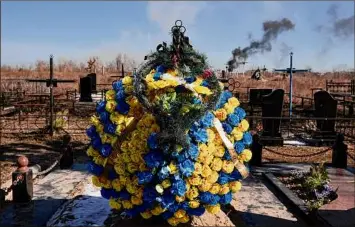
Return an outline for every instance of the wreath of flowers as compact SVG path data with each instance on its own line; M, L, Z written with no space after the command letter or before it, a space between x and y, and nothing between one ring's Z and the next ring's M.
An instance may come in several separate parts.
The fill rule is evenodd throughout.
M220 211L220 206L231 202L233 193L241 189L241 180L247 176L247 169L245 165L251 158L251 152L248 148L252 142L249 125L245 118L246 113L239 105L239 101L228 91L221 92L221 86L212 70L209 69L204 56L194 51L186 36L181 21L177 21L172 29L173 42L169 47L164 43L157 46L157 51L146 57L147 62L136 72L134 78L126 76L122 80L113 82L113 89L106 92L106 98L98 103L96 108L97 114L91 118L92 125L86 130L91 142L87 153L91 158L89 169L93 174L92 183L101 188L102 197L109 199L110 207L116 210L120 218L132 218L139 215L146 219L155 216L160 216L173 226L187 222L195 215L200 217L206 210L214 214Z

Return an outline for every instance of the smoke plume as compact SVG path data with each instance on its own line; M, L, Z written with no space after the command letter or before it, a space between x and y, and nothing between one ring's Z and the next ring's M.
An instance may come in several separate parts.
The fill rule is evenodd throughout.
M239 47L232 51L232 59L227 62L228 67L230 71L237 68L241 64L249 57L254 54L259 53L269 52L272 50L272 46L271 42L277 39L278 35L286 31L293 30L295 26L293 22L286 18L281 19L283 20L275 21L265 21L263 24L263 29L264 33L260 41L252 40L248 46L243 49Z

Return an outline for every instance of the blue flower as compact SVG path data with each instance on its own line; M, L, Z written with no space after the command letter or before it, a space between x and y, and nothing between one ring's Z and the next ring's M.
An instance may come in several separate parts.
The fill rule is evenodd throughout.
M151 203L156 200L156 198L158 195L157 191L154 188L150 187L145 187L143 190L143 201L145 201Z
M125 100L120 100L117 102L116 109L119 113L120 113L124 115L128 114L129 110L130 110L130 106L127 104Z
M102 145L102 143L100 137L96 137L92 139L91 142L92 147L96 150L100 150Z
M110 199L112 195L112 190L110 189L103 188L99 191L101 192L101 196L106 199Z
M252 143L252 136L250 132L246 132L245 134L244 132L243 139L244 144L249 145L253 144Z
M190 204L186 201L183 202L182 201L179 205L179 208L186 211L186 210L190 208L189 205Z
M190 131L190 135L193 137L196 142L203 143L207 142L208 138L208 135L206 130L204 129L199 129L196 131Z
M164 73L166 69L165 68L163 65L159 65L158 67L157 65L156 71L162 73Z
M239 155L245 148L245 146L243 142L241 141L237 141L234 145L235 152L236 151Z
M230 177L232 181L241 180L242 178L242 176L238 170L234 170L230 175Z
M120 81L114 81L112 85L114 90L117 92L123 89L123 85L122 80L118 80Z
M144 203L138 206L136 206L137 211L140 212L140 213L145 211L150 208L154 205L153 203L143 202Z
M212 193L208 192L202 192L201 194L200 192L199 198L202 203L214 205L214 204L217 199Z
M222 124L224 131L228 134L230 134L232 132L233 128L230 124L223 122Z
M168 207L168 211L174 213L179 209L179 205L175 202Z
M118 91L115 96L117 102L118 101L125 100L126 96L124 89L123 89L119 91Z
M184 196L186 192L187 189L186 186L185 182L183 180L179 179L180 180L175 180L172 184L171 189L171 193L175 195L182 196Z
M189 155L191 159L196 160L199 154L199 152L198 147L194 144L191 143L189 146L189 148L187 152Z
M194 170L194 163L190 160L188 159L183 162L179 164L179 166L180 172L181 172L183 176L187 177L191 176Z
M103 144L100 150L100 154L104 157L108 157L112 152L112 146L109 144Z
M151 133L147 140L148 147L151 149L156 149L158 148L157 133Z
M155 151L151 151L145 155L144 158L145 162L147 166L147 167L152 168L156 168L163 164L164 158L162 153L160 152Z
M199 130L200 126L201 125L197 122L194 122L191 127L189 131L192 132L197 132Z
M184 151L179 152L175 151L171 153L171 157L174 158L176 158L177 162L180 163L184 162L187 158L188 160L188 153Z
M224 205L229 204L230 204L230 203L232 200L232 193L230 192L226 194L221 196L220 199L220 201L219 202Z
M193 104L201 104L202 103L200 99L196 97L194 97L193 100Z
M130 219L138 215L139 213L136 207L135 207L131 209L127 209L122 212L121 215L128 219Z
M169 192L165 191L166 192L168 193L164 193L164 194L161 198L161 205L163 209L165 209L169 207L174 204L175 200L175 196L173 195Z
M112 169L109 171L108 178L109 180L113 180L117 178L118 176L114 169Z
M197 79L195 77L191 76L187 77L185 77L184 80L188 83L192 83Z
M174 212L165 211L165 212L161 214L163 219L166 220L170 218L174 215Z
M112 123L108 123L104 125L104 132L109 134L113 134L114 135L116 131L117 126L114 124Z
M106 101L102 100L103 101L99 101L96 106L96 110L99 114L100 113L105 111L106 104Z
M153 174L149 171L144 171L142 172L138 172L137 174L138 180L138 184L142 185L147 183L151 182L153 178Z
M214 115L211 112L207 112L200 121L200 124L201 126L207 128L205 127L209 127L213 126Z
M161 72L156 72L153 77L153 78L155 81L160 80L160 78L162 74Z
M118 193L118 197L122 200L130 200L130 196L131 197L129 193L124 189L122 190Z
M230 125L235 127L236 126L238 125L240 120L239 119L238 115L237 115L233 113L231 114L229 114L227 120L227 121Z
M239 107L237 107L236 109L235 107L234 113L237 114L240 120L244 119L246 115L246 112L244 111L245 110Z
M232 93L228 91L223 91L220 96L215 108L218 109L223 107L226 102L227 102L229 98L233 97Z
M187 210L187 213L192 216L200 216L204 214L205 210L205 208L201 206L200 207L193 209L191 208Z
M217 205L220 200L220 196L216 194L212 196L210 201L209 204L213 205Z
M158 175L160 181L161 179L161 181L165 179L169 176L169 168L167 166L163 166L160 170L157 175Z
M87 136L90 138L94 138L95 136L99 136L98 135L96 131L96 127L93 125L89 127L86 131Z
M100 120L103 124L107 124L110 120L109 117L109 113L105 111L103 112L102 112L99 114Z
M223 157L224 159L228 160L232 160L231 156L227 148L225 151L225 153Z
M230 181L231 177L230 175L221 171L220 173L219 171L219 177L217 182L222 185L228 183Z
M97 176L99 176L103 173L104 169L103 166L98 165L95 163L91 161L90 161L87 166L89 172Z
M209 83L208 82L204 80L201 84L201 86L208 87L209 85Z

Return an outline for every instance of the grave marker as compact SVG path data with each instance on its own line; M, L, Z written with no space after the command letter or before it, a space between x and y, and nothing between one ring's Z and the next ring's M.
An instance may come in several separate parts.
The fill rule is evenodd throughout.
M80 93L80 97L79 101L82 102L92 102L92 84L91 77L86 77L80 78L80 85L79 89Z
M91 90L94 92L96 92L96 85L97 77L96 73L91 73L86 76L91 78Z
M53 135L53 124L54 106L53 87L57 87L57 84L60 83L72 83L76 81L74 80L61 80L53 78L53 55L50 55L50 78L48 79L28 79L25 81L32 82L45 82L47 87L49 87L50 95L50 117L49 124L50 135Z
M337 112L337 100L332 97L327 91L319 91L314 94L315 109L314 116L317 118L336 118ZM323 138L327 136L329 136L334 137L336 133L335 132L335 120L317 120L316 123L318 134L319 135Z
M262 120L263 130L262 137L268 137L277 138L277 141L271 140L272 141L268 140L264 141L263 139L263 144L266 145L265 142L270 143L274 145L278 144L283 143L283 141L280 129L282 112L284 100L284 90L282 89L276 89L271 93L265 96L263 96L262 101L262 117L278 118L276 119L264 119Z

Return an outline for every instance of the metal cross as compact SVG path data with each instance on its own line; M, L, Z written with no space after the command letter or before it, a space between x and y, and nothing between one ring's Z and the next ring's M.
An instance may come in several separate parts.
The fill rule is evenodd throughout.
M54 106L53 87L57 87L57 84L60 83L72 83L77 81L75 80L62 80L53 78L53 55L50 55L50 78L48 79L28 79L25 81L32 82L45 82L47 87L51 88L50 89L50 120L49 124L50 135L53 135L53 124Z
M310 72L310 69L297 69L293 68L293 52L291 52L290 55L290 67L285 69L274 69L274 72L282 72L290 74L289 91L289 103L290 101L289 108L289 117L293 116L292 115L292 102L293 86L293 81L292 79L293 73L304 72Z

